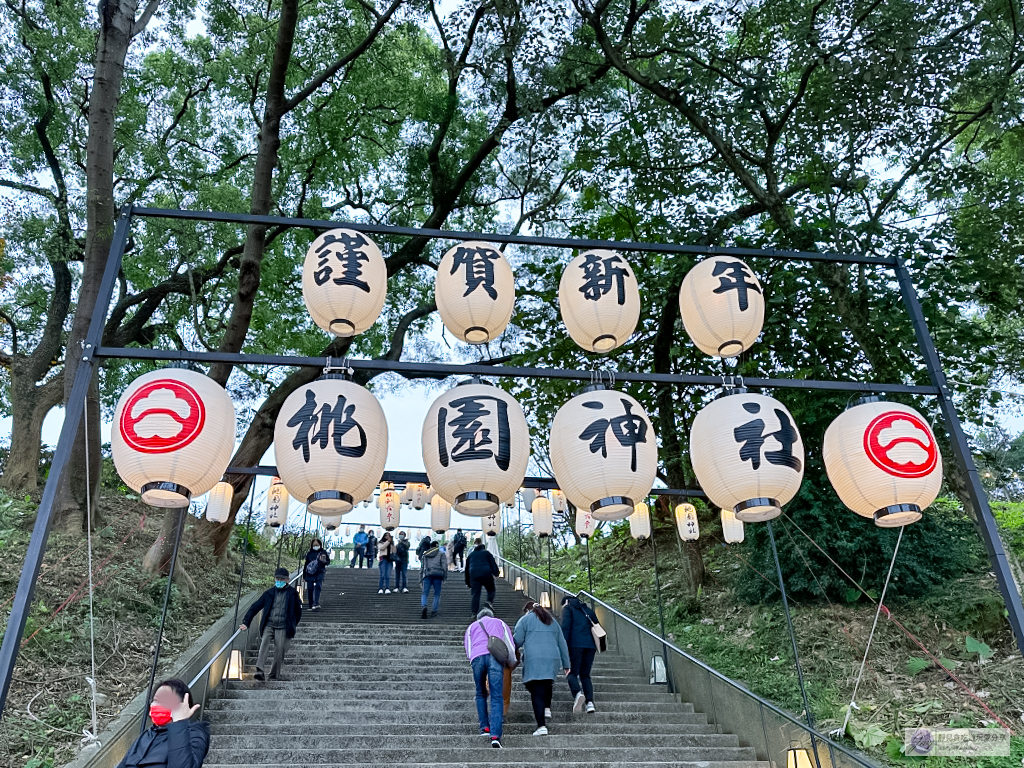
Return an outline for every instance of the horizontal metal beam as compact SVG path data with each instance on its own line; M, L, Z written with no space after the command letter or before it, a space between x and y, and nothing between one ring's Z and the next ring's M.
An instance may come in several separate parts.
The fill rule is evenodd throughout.
M379 359L370 360L347 358L347 365L353 369L380 373L393 372L410 376L443 378L451 376L474 376L572 380L580 382L591 382L595 371L512 366L394 361ZM100 347L94 355L103 358L184 361L214 364L327 367L329 361L326 357L190 351L134 348ZM936 387L872 382L830 381L801 379L757 378L744 377L741 382L747 387L773 389L801 389L936 396L940 393ZM635 372L614 372L615 382L657 383L679 385L721 387L724 381L721 376ZM330 364L336 367L341 365L342 358L331 358Z
M430 483L427 474L423 472L405 471L391 471L385 470L380 480L398 484L415 483ZM224 475L278 476L278 471L276 465L259 465L252 467L228 467ZM654 496L676 496L692 498L708 498L702 490L685 489L653 488L649 495ZM520 487L545 490L559 487L555 478L536 477L525 477Z
M588 250L597 248L624 251L675 254L706 255L727 255L741 257L805 261L822 261L855 264L871 264L886 267L895 267L895 260L890 257L878 257L866 255L772 249L713 247L699 245L549 237L541 236L513 235L396 226L336 220L322 220L263 215L137 207L133 211L134 216L243 224L259 224L316 229L330 229L342 227L369 234L374 234L435 239L468 240Z

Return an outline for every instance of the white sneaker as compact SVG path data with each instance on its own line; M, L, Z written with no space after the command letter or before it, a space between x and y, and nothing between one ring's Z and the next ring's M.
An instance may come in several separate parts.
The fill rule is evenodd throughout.
M586 714L596 713L596 708L593 702L587 702L586 707Z
M548 735L548 730L545 726L541 726L533 732L533 736L543 736Z
M384 594L384 591L380 589L378 590L378 594Z
M585 695L581 692L576 695L574 700L573 709L573 713L577 714L582 713L585 701Z
M550 708L545 708L544 713L545 719L549 719L552 717L551 710Z
M385 591L384 589L384 594L391 594L391 590L390 589L386 589Z
M404 593L408 593L409 592L408 588L403 588L401 591Z

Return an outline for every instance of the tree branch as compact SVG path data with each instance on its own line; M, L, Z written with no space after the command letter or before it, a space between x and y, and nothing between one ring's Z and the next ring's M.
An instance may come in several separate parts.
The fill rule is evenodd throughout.
M144 30L155 13L159 6L160 0L150 0L140 17L133 23L130 34L130 38L134 38Z

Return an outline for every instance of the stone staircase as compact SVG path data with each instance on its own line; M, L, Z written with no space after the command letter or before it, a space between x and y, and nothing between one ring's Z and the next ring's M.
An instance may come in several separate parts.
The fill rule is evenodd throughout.
M530 699L517 671L513 673L512 705L504 728L503 750L492 749L478 734L472 677L461 639L470 620L469 595L461 573L452 573L445 585L438 617L420 619L418 570L409 572L410 593L377 595L377 571L331 567L326 575L319 613L305 610L280 681L259 683L251 679L256 654L248 652L245 680L228 683L206 706L213 736L205 767L324 765L345 768L391 765L454 768L489 765L612 768L634 764L656 768L770 768L732 734L723 734L689 704L676 702L662 687L648 684L646 670L613 652L598 655L594 670L596 715L573 715L567 683L556 680L548 737L535 737ZM513 627L526 600L500 580L494 611Z

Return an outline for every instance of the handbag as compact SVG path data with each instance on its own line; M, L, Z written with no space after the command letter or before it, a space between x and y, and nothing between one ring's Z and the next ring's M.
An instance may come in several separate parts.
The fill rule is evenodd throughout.
M592 619L589 612L585 610L583 612L591 625L591 633L595 643L598 652L605 652L607 649L607 635L606 631L599 622Z
M511 658L506 644L504 639L490 634L481 620L477 622L484 631L488 638L487 645L488 653L501 665L510 669L514 669L519 660Z

